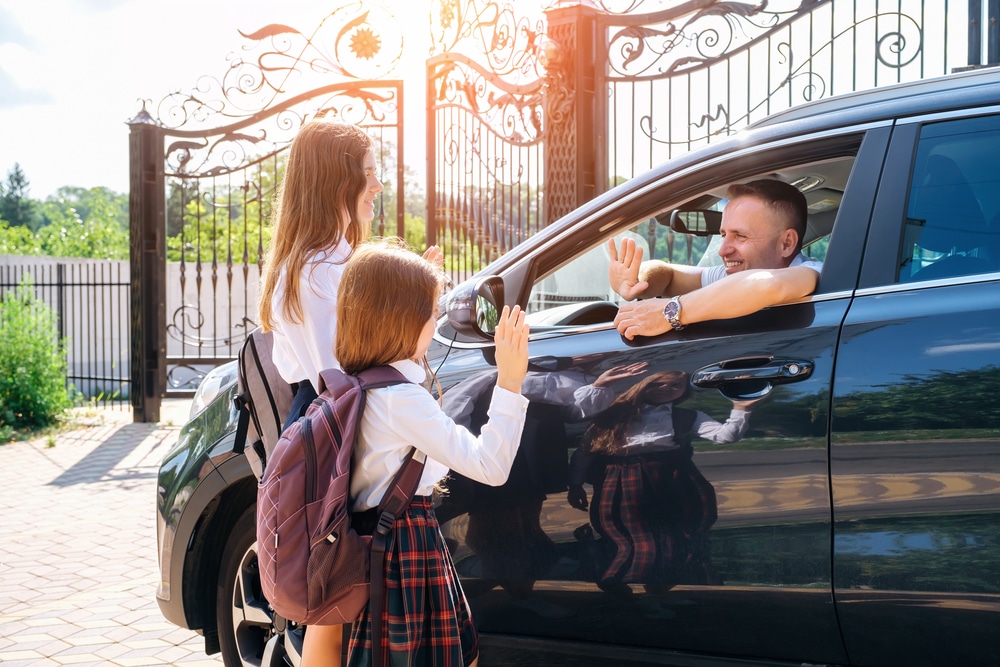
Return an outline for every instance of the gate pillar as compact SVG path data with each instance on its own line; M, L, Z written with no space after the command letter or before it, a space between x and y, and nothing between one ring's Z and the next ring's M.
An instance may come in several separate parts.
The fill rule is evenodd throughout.
M597 99L597 62L604 63L597 28L598 10L586 0L572 0L547 10L547 33L543 54L546 76L543 89L545 114L544 187L545 224L549 224L607 189L606 162L604 158L607 131L602 104Z
M161 402L166 390L166 348L165 281L166 269L165 216L164 133L159 123L151 117L143 106L142 110L129 122L130 178L129 206L130 238L130 396L134 422L157 422L160 418Z

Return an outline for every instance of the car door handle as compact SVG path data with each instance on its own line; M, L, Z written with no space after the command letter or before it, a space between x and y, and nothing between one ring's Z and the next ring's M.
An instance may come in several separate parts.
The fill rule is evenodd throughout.
M703 367L692 374L691 384L703 388L717 388L727 383L753 381L765 381L772 385L799 381L808 378L812 373L814 364L810 361L768 358L756 358L754 359L739 359L729 360Z

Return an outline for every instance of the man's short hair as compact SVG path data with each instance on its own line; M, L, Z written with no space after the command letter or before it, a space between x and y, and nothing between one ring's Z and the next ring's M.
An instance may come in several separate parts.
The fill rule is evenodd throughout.
M793 186L782 181L773 179L760 179L742 184L738 183L730 185L727 191L727 197L730 201L740 197L752 197L767 204L776 213L783 217L787 228L794 229L798 235L798 240L796 252L800 251L807 227L808 205L804 194Z

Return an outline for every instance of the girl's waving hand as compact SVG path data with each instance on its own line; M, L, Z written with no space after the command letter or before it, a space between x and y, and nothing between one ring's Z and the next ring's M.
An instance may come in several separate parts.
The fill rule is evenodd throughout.
M512 308L504 306L494 333L498 374L497 385L512 392L519 393L527 371L529 326L525 321L525 313L516 305Z

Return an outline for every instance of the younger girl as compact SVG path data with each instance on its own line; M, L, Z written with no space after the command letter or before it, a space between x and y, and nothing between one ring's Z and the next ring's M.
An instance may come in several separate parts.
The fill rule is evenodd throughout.
M519 392L527 370L528 327L519 308L504 307L495 333L497 380L489 410L489 420L477 438L450 419L424 386L426 364L420 366L435 331L442 274L431 263L397 245L386 242L360 246L349 261L342 277L338 307L337 357L346 373L355 373L377 365L391 364L412 382L369 391L354 454L351 491L353 513L375 508L412 447L426 455L425 468L413 502L394 524L386 554L384 617L372 620L367 609L351 631L349 665L370 665L373 650L381 650L382 663L452 667L477 664L479 640L450 555L429 498L436 484L451 470L485 484L500 485L506 481L519 444L528 402ZM382 623L381 646L373 649L370 639L372 622Z

